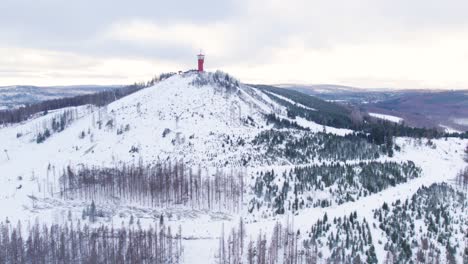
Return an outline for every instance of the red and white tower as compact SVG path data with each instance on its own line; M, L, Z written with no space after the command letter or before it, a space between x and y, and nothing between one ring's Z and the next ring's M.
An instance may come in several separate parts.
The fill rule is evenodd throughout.
M203 72L204 70L204 59L205 55L200 52L201 53L197 55L198 59L198 72Z

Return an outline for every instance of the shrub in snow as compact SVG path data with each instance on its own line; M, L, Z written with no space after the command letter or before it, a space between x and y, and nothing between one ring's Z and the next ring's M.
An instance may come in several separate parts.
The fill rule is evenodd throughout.
M171 133L171 129L167 128L165 128L162 134L163 139L164 138L170 133Z
M239 81L228 74L220 71L216 71L215 73L211 73L207 72L198 74L192 82L191 85L197 86L199 87L208 85L212 85L219 88L222 88L222 90L229 93L237 91L239 86Z
M139 152L139 148L135 146L132 146L129 152L132 153L138 153Z

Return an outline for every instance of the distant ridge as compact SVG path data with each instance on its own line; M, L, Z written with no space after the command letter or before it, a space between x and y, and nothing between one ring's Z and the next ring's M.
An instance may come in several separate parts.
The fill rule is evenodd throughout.
M59 86L43 86L21 85L14 85L12 86L0 86L0 109L16 108L23 105L37 103L42 101L76 96L110 90L122 87L124 85L81 85Z

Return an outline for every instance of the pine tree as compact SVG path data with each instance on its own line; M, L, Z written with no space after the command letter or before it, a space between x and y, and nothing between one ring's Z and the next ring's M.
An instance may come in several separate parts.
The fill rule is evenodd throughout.
M88 212L89 220L90 222L94 223L96 220L96 207L93 199L92 202Z

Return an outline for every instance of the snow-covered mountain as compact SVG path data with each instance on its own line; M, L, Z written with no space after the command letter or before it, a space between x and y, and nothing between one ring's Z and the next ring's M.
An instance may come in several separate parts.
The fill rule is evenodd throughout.
M270 237L279 230L277 223L289 220L285 230L300 248L295 257L307 261L306 254L323 261L349 262L357 258L363 261L383 263L390 246L398 246L400 241L384 231L389 227L378 228L383 219L376 217L384 202L392 208L415 195L420 187L442 182L453 183L458 172L464 168L463 153L468 140L457 138L438 139L396 138L391 151L386 144L378 145L342 125L348 114L345 108L321 101L299 101L296 97L277 94L274 90L246 85L225 73L203 73L190 72L170 76L149 87L102 107L88 105L56 110L19 124L13 124L0 128L0 172L1 176L0 217L11 223L39 221L45 223L70 224L79 220L94 226L132 226L145 229L164 218L165 225L175 230L181 225L180 237L184 248L181 263L210 263L223 262L226 256L236 256L247 262L251 249L261 253L262 248L254 243L258 234L266 234L265 243L270 243ZM450 225L465 236L453 236L451 247L455 248L455 260L462 264L467 234L468 213L462 212L463 202L452 211L458 220ZM234 245L243 236L254 239L253 247ZM278 263L287 262L286 251L276 240L277 252L284 252L284 257L276 258ZM228 237L240 224L247 235ZM444 245L430 240L441 254L447 252ZM357 248L344 246L350 235ZM232 252L222 248L225 238ZM341 224L342 218L352 222L352 226ZM341 129L323 124L340 124ZM464 239L456 247L454 239ZM409 259L417 259L416 249ZM321 125L310 120L325 120ZM270 247L265 254L273 256ZM411 246L419 248L419 240Z

